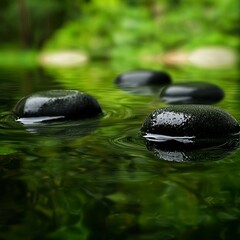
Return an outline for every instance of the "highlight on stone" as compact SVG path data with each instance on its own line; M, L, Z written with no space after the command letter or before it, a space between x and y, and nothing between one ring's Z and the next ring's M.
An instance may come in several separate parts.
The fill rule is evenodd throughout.
M90 95L76 90L49 90L35 93L25 97L18 101L13 110L14 115L18 118L23 118L27 121L32 121L31 118L37 118L40 122L48 120L81 119L90 118L95 117L101 113L102 113L102 109L96 99Z

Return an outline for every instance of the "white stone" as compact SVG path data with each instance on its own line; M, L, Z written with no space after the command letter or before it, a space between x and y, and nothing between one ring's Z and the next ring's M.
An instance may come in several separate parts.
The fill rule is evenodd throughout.
M228 48L220 47L204 47L196 50L189 54L189 55L188 59L190 63L196 66L204 68L219 68L228 67L233 65L236 63L237 59L236 53L232 50Z
M42 53L39 58L39 62L43 65L57 66L66 67L76 66L85 62L88 60L88 57L83 53L76 51L60 51L56 52Z

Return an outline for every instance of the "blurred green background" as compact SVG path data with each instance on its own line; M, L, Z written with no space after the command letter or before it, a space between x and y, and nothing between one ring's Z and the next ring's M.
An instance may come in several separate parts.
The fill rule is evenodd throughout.
M13 1L1 0L0 17L1 22L0 29L0 65L12 60L12 54L22 53L20 63L33 60L39 51L67 50L79 50L91 58L104 59L109 58L118 59L123 58L127 61L144 58L148 56L155 57L164 52L171 50L178 50L189 51L198 47L215 45L229 47L237 50L238 46L239 26L239 3L235 0L204 0L200 1L190 0L110 0L101 1L97 0L61 0L17 0Z

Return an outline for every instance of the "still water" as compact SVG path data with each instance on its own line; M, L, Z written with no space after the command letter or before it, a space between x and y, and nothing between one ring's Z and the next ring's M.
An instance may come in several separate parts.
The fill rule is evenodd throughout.
M221 239L235 239L240 236L240 150L237 144L225 149L208 149L184 152L180 149L170 151L158 150L157 152L148 147L140 136L139 131L146 117L154 110L168 105L160 100L158 91L143 90L130 92L116 87L114 80L118 74L131 69L118 65L108 63L93 63L70 69L54 68L45 69L38 67L29 69L23 68L5 68L0 70L0 171L1 175L0 184L0 240L30 239L73 240L124 240ZM36 91L51 89L76 89L92 95L98 100L104 111L103 116L92 120L43 123L30 123L23 125L14 121L11 116L11 110L19 99ZM217 84L225 91L225 98L216 105L228 112L240 122L240 80L236 69L207 70L190 68L164 68L172 77L174 83L192 81L202 81ZM176 162L176 160L186 155L190 156L190 161Z

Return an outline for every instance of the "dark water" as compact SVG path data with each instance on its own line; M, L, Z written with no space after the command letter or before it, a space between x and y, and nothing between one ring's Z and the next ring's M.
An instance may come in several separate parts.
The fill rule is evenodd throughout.
M39 67L34 69L12 68L0 70L0 171L1 175L0 186L0 240L30 239L111 240L125 240L216 239L237 239L240 235L240 150L237 143L209 149L185 152L178 149L169 151L162 149L155 150L146 146L144 141L138 134L144 120L155 109L167 105L159 100L158 93L141 94L137 91L131 93L118 88L114 83L115 76L129 69L119 66L113 66L108 63L86 65L72 69L43 69ZM15 103L22 97L37 91L51 89L76 89L90 94L97 98L104 111L104 116L90 120L48 123L29 123L24 126L12 120L10 113ZM217 106L227 111L240 121L240 84L237 69L223 70L202 70L189 68L179 69L164 69L173 76L174 82L191 81L204 81L214 83L224 89L226 96ZM190 161L179 161L186 156L190 157Z

